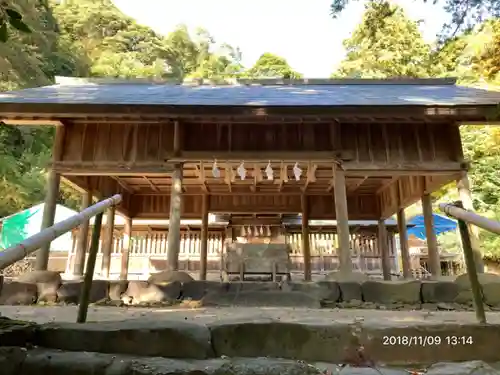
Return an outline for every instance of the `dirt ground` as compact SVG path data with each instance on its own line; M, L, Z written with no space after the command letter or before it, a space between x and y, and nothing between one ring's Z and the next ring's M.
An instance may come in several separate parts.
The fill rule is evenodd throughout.
M286 321L324 324L341 323L348 324L357 319L374 326L403 326L429 324L434 325L456 323L461 324L476 323L475 312L435 311L399 311L336 309L279 308L233 307L190 309L174 308L144 308L104 307L90 306L88 316L88 321L120 321L133 319L154 320L171 320L190 321L202 324L218 321L235 320L248 320L273 319ZM32 321L39 323L54 322L75 322L78 306L0 306L0 315L14 319ZM488 312L487 317L488 323L500 324L500 312Z

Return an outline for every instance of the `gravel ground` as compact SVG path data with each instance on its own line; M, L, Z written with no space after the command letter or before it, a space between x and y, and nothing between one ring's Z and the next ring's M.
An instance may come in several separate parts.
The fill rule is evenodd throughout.
M437 311L398 311L339 309L276 308L263 308L233 307L192 309L172 308L140 308L104 307L90 306L88 316L88 321L120 321L134 319L159 320L157 319L169 320L192 321L202 324L225 320L246 320L271 319L309 323L328 324L336 323L345 324L352 323L356 318L361 319L367 324L389 326L402 326L428 324L469 324L477 322L473 312ZM54 322L75 322L77 313L77 306L0 306L0 315L14 319L32 321L39 323ZM500 324L500 312L489 312L487 316L488 323Z

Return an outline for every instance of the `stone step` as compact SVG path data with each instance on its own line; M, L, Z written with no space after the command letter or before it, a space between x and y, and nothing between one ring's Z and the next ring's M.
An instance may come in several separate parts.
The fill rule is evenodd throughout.
M393 368L384 366L368 367L345 367L341 369L338 365L331 363L306 363L301 361L273 358L235 358L223 357L215 359L197 360L173 359L158 357L144 357L104 354L91 352L69 352L36 348L29 350L17 347L0 347L0 374L5 375L29 375L43 373L58 375L68 375L72 374L85 375L224 375L314 375L337 374L342 370L342 375L406 375L416 372L414 367L410 371L406 368ZM492 366L482 361L471 361L459 363L440 363L434 364L428 368L418 368L427 375L500 375L497 364Z
M267 319L218 321L205 324L161 320L151 321L138 319L126 321L79 324L74 323L46 324L30 329L30 333L25 335L25 341L35 346L68 351L83 351L113 354L174 358L185 358L201 360L225 356L232 357L269 357L316 362L349 363L362 346L365 357L375 362L395 365L411 363L433 363L441 361L455 361L482 360L488 362L500 361L500 352L495 344L500 336L500 325L456 324L417 324L410 322L387 325L382 321L377 324L326 322L297 322L292 319L273 320ZM19 345L19 332L0 335L1 345Z

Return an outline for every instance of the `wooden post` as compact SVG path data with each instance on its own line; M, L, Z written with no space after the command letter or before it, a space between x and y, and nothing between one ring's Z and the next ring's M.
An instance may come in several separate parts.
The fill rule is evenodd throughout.
M482 289L478 277L477 266L474 265L475 261L475 255L471 244L469 228L463 220L458 220L458 225L460 232L464 252L464 256L472 292L476 315L479 323L486 324L486 319L482 295ZM463 209L463 202L459 201L456 206Z
M469 228L470 238L472 248L474 253L475 263L476 268L478 273L485 273L485 268L482 253L481 245L479 237L479 228L473 225L467 224ZM463 171L461 178L457 182L457 187L460 199L462 202L464 209L469 211L474 212L471 190L467 172Z
M114 240L114 226L115 212L116 210L114 205L107 210L105 232L105 237L103 242L102 251L102 260L101 273L104 278L109 278L111 258L111 256Z
M89 225L89 221L86 221L80 225L78 234L73 272L73 276L78 277L83 276L84 269L87 250L88 240ZM90 207L92 204L92 194L87 191L82 196L81 210Z
M335 205L337 228L337 234L339 242L339 268L341 273L352 273L353 269L352 264L350 244L350 238L348 217L347 196L346 192L345 171L337 169L335 172L334 181L334 189Z
M403 208L399 208L397 214L397 221L400 240L400 247L402 260L403 272L403 278L407 279L412 277L410 260L410 256L408 244L407 225L405 213Z
M121 263L120 280L127 280L128 276L129 261L130 253L132 246L132 218L126 217L125 220L122 248L121 251Z
M77 318L77 323L84 323L86 320L89 302L90 294L95 267L97 254L98 253L103 213L98 213L95 217L93 230L86 270L85 273L83 286L79 301L78 313Z
M178 270L179 266L180 240L180 226L182 206L182 186L183 168L182 164L176 164L172 175L170 208L169 223L168 238L168 248L167 252L168 266L170 270Z
M381 218L378 222L378 241L379 253L381 257L381 261L383 276L384 280L391 280L391 271L389 247L387 231L384 220Z
M438 277L442 275L441 269L440 258L437 239L436 234L434 230L434 222L433 217L431 197L429 193L424 193L421 200L422 204L424 220L425 229L426 233L426 239L428 251L428 259L429 269L433 277Z
M200 267L199 280L206 280L207 274L207 268L208 246L208 227L209 205L209 199L210 199L209 195L205 194L202 199L202 222L201 229L200 260Z
M59 197L60 175L53 170L49 170L47 177L47 189L41 226L41 230L51 227L54 223L57 203ZM65 130L63 126L56 126L55 131L55 135L53 149L53 161L59 161L62 156L64 148L64 132ZM36 270L47 270L50 252L51 242L48 242L38 250L36 256L36 262L35 266Z
M304 281L312 281L311 266L310 241L309 236L309 204L307 195L303 194L301 197L302 223L302 247L304 267Z

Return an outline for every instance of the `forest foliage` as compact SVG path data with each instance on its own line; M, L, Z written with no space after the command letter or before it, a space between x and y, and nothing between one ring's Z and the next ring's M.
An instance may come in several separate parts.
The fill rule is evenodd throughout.
M67 0L63 1L31 0L18 0L4 3L15 8L31 33L7 22L8 14L0 7L0 38L4 25L9 31L5 42L0 42L0 91L51 84L56 76L143 78L181 80L201 78L217 81L232 78L274 77L279 78L300 78L301 74L293 69L284 58L265 51L253 67L245 67L242 63L242 51L237 47L216 41L209 31L200 28L193 33L181 25L168 35L162 35L124 15L108 0ZM401 8L383 0L367 1L363 20L344 43L347 55L333 73L333 77L458 77L461 84L494 88L500 87L500 21L496 16L500 15L500 2L493 0L444 0L448 10L453 17L449 28L433 43L426 42L421 34L418 22L409 18ZM0 217L41 202L44 198L46 169L51 157L52 130L47 128L12 127L1 125L0 130L0 193L3 198L0 202ZM493 218L500 219L500 132L496 127L476 126L461 129L465 155L472 163L471 177L476 210ZM494 256L500 253L500 239L483 233L485 253ZM64 187L60 202L76 208L79 198L68 187ZM337 15L349 0L335 0L331 10ZM439 191L435 199L448 199L453 192L452 188ZM486 20L480 18L485 8L493 16ZM464 17L464 3L469 4L469 16Z

